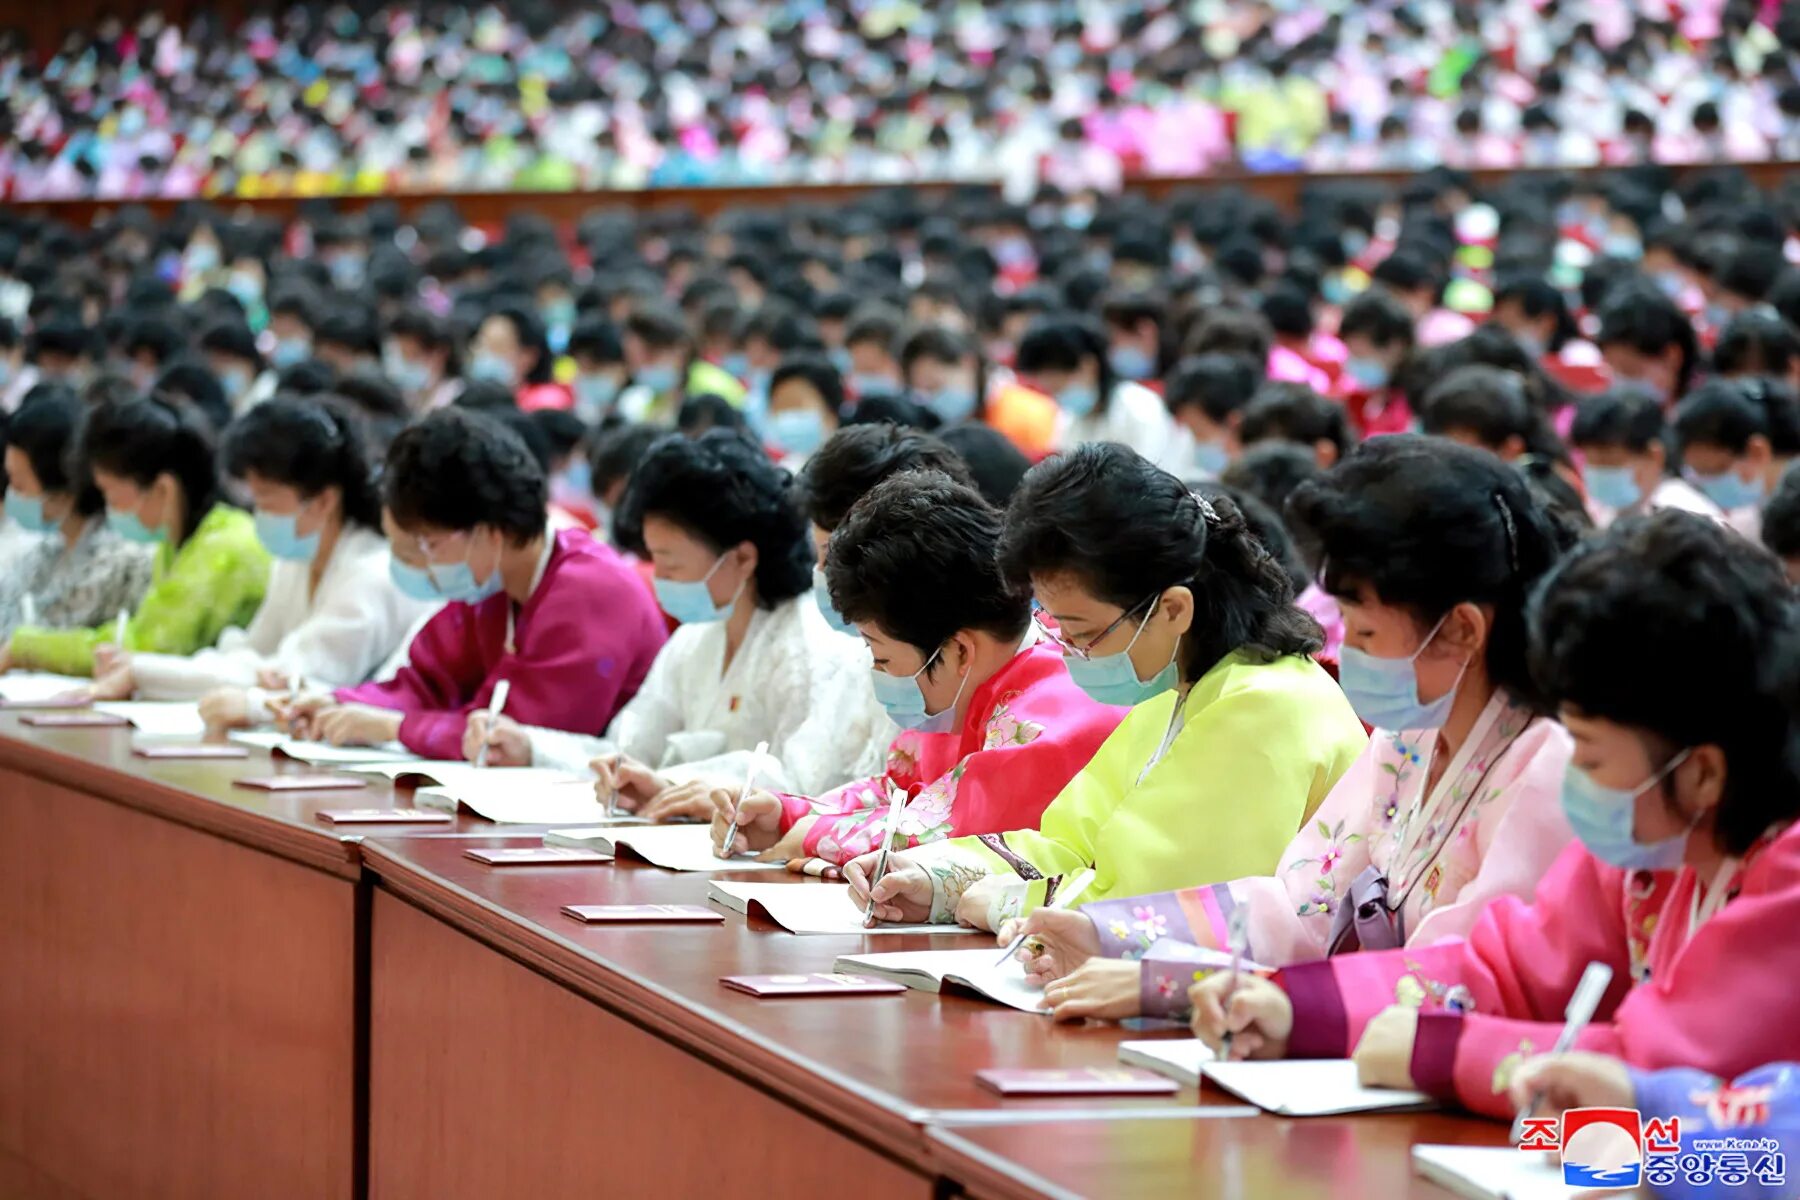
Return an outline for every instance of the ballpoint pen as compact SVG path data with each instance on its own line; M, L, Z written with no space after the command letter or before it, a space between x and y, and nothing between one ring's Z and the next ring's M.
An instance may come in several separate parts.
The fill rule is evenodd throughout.
M1230 1005L1237 989L1243 960L1247 947L1247 907L1240 903L1232 911L1228 919L1228 942L1232 956L1227 990L1221 1000L1221 1010L1228 1017ZM1228 1027L1221 1038L1220 1060L1230 1061L1233 1033Z
M747 768L745 782L734 807L732 816L718 857L729 858L733 855L733 846L737 837L742 804L749 795L760 760L767 751L768 742L760 742L752 753L750 762Z
M1596 960L1588 965L1565 1010L1565 1025L1550 1053L1562 1054L1572 1050L1581 1032L1590 1021L1612 978L1612 967ZM1516 1144L1524 1136L1526 1120L1543 1101L1543 1093L1539 1091L1532 1094L1516 1116L1512 1127L1511 1140Z
M478 769L485 769L488 761L488 753L497 724L509 695L510 681L502 678L496 685L489 706L489 725L486 736L479 751L475 765Z
M1087 868L1070 878L1064 890L1046 907L1048 911L1059 911L1070 907L1090 886L1096 874L1094 868ZM1027 934L1021 933L1013 939L999 960L995 963L996 967L1003 965L1014 955L1027 939Z
M864 926L872 926L874 922L875 899L873 894L875 886L885 874L892 843L897 832L898 819L905 802L906 792L890 783L890 802L884 825L884 832L880 855L869 883L870 894L864 916Z

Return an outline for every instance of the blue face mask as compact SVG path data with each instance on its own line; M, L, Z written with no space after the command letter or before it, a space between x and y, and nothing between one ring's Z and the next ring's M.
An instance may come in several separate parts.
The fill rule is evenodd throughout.
M1695 474L1692 478L1699 490L1721 508L1728 511L1759 506L1764 498L1764 489L1760 480L1754 483L1747 482L1735 472L1729 471L1716 475Z
M726 559L722 554L702 579L695 581L674 581L658 577L653 580L653 587L659 604L665 613L683 625L695 625L722 620L730 614L743 590L743 584L724 606L715 605L707 585L713 575Z
M604 414L613 404L620 390L620 384L610 376L580 374L574 379L573 389L578 412L586 419L593 420Z
M812 455L822 444L826 436L822 414L815 408L785 410L772 414L767 421L768 434L774 443L790 455Z
M968 678L966 674L951 704L937 714L929 714L926 709L926 702L918 679L938 660L942 649L934 653L918 671L908 676L894 676L877 667L873 673L873 687L876 698L893 722L902 728L925 733L951 732L954 726L956 705L960 700Z
M897 384L886 376L870 374L852 374L848 380L848 388L859 399L895 396L901 391Z
M1148 378L1155 373L1155 362L1151 355L1139 347L1123 345L1112 347L1108 353L1108 363L1114 373L1127 380L1136 381Z
M732 352L723 356L720 365L726 372L741 380L747 378L750 373L750 367L747 356L742 352Z
M476 353L468 367L467 376L472 381L496 382L508 387L515 387L514 366L504 358L497 354L489 352Z
M813 573L813 586L812 590L816 605L829 626L837 632L855 635L857 631L833 606L827 585L825 573L821 567L815 566Z
M636 374L635 380L659 396L676 390L678 382L678 372L674 366L667 364L648 364Z
M1689 756L1685 749L1639 787L1627 790L1604 787L1593 782L1587 773L1571 764L1566 768L1561 794L1561 805L1570 825L1583 846L1599 860L1624 870L1673 870L1681 865L1688 836L1700 818L1696 817L1686 832L1649 844L1639 843L1634 838L1635 802L1638 797L1660 783Z
M956 425L968 420L976 409L977 399L974 390L950 385L930 395L921 397L922 403L946 425Z
M417 600L437 602L460 602L471 605L478 604L498 593L503 586L502 572L496 567L486 582L477 582L467 558L460 563L446 564L431 563L429 569L413 567L390 554L390 577L401 594Z
M1344 373L1359 386L1367 390L1378 390L1386 387L1391 373L1385 364L1376 359L1359 357L1351 357L1344 363Z
M1419 700L1415 663L1448 619L1446 612L1413 653L1402 658L1380 658L1345 644L1340 651L1339 683L1358 717L1365 723L1392 732L1440 729L1448 716L1467 664L1443 697L1428 703Z
M252 376L248 368L240 366L234 366L224 369L219 376L219 380L227 394L228 398L234 405L242 402L249 391L253 381Z
M271 353L271 360L278 370L292 366L309 358L311 354L311 342L302 338L283 338L276 341Z
M592 494L591 484L592 475L590 462L578 454L565 469L553 478L552 487L553 495L572 498L585 503Z
M1072 681L1092 699L1101 704L1130 707L1150 699L1174 687L1179 679L1175 659L1179 646L1179 638L1169 663L1148 681L1140 679L1130 657L1130 652L1155 611L1154 604L1123 651L1114 654L1084 658L1068 655L1064 661Z
M848 376L851 371L851 356L847 349L841 347L829 351L828 356L832 364L841 376Z
M22 529L34 533L47 533L53 528L53 524L45 515L43 509L44 500L43 496L27 497L16 491L7 491L4 502L5 515Z
M1093 412L1098 404L1099 395L1097 389L1090 384L1072 383L1058 392L1055 398L1060 408L1074 418L1084 417Z
M158 544L164 540L164 534L162 528L152 529L144 525L136 511L121 511L109 509L107 515L108 526L117 534L126 540L137 544L148 545Z
M430 371L425 365L408 360L395 351L384 353L383 368L388 377L402 392L412 395L422 394L430 384Z
M1193 462L1196 469L1208 476L1216 478L1229 466L1228 452L1222 443L1209 441L1195 443L1193 455Z
M273 515L257 508L254 513L254 529L259 540L272 556L283 561L310 562L315 558L322 540L322 530L306 535L300 535L297 530L297 514Z
M1637 505L1642 498L1642 492L1630 467L1621 466L1611 467L1589 464L1582 467L1582 476L1586 491L1593 500L1609 509L1624 510Z

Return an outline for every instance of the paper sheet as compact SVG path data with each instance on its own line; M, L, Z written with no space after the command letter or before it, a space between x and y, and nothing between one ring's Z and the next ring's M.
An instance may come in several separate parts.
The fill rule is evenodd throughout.
M639 817L622 815L614 818L602 818L581 827L571 827L549 830L544 837L544 845L591 849L597 848L599 843L604 841L607 847L606 852L611 853L611 836L622 828L643 826L649 823Z
M421 760L397 741L374 747L336 746L321 742L292 740L283 730L239 730L227 734L229 741L274 752L278 750L285 756L310 765L350 765L383 762L416 762Z
M1315 1116L1434 1106L1432 1099L1421 1092L1365 1087L1359 1083L1355 1064L1349 1059L1295 1060L1212 1062L1202 1065L1203 1074L1221 1087L1269 1112L1290 1116Z
M794 934L939 934L976 932L959 926L878 924L872 928L864 928L862 911L851 901L848 884L807 883L801 884L769 884L734 881L710 881L707 899L743 913L754 903L770 918Z
M464 777L453 785L418 788L414 794L414 803L421 807L454 809L459 804L496 823L551 825L589 825L604 818L604 806L596 802L593 782L577 779L546 783L516 780L517 772L505 769L489 769L476 778Z
M708 825L691 824L687 825L664 825L614 829L588 843L618 855L622 846L638 857L669 870L698 872L783 870L785 865L778 863L760 863L751 858L719 859L713 855L711 830Z
M34 672L11 672L0 676L0 700L23 704L40 702L57 698L73 690L89 688L93 681L89 679Z
M1027 980L1022 962L1015 956L999 966L995 965L1003 948L990 945L975 949L846 955L838 957L834 969L841 972L872 974L931 991L939 991L946 980L969 988L997 1002L1028 1013L1043 1014L1048 1012L1041 989Z
M94 710L126 718L141 734L151 738L198 738L204 736L206 728L197 703L106 701L93 704Z
M1420 1144L1411 1148L1414 1172L1472 1200L1570 1200L1578 1195L1599 1197L1619 1193L1592 1188L1577 1188L1564 1184L1560 1170L1549 1154L1521 1151L1514 1147L1482 1147Z
M1215 1058L1211 1049L1198 1039L1168 1039L1164 1040L1134 1040L1121 1043L1118 1048L1118 1059L1123 1063L1148 1069L1191 1086L1199 1086L1202 1066Z

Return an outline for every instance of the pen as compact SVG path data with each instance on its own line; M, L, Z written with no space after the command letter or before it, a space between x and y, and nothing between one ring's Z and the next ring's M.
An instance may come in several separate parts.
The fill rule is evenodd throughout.
M113 641L114 646L119 650L124 651L128 624L128 611L122 608L118 613L115 623L115 635Z
M487 767L488 753L498 720L502 713L510 691L510 681L502 678L496 685L489 706L489 726L486 737L479 751L475 766L479 769Z
M1613 976L1612 967L1596 960L1588 965L1565 1010L1565 1025L1552 1049L1551 1054L1562 1054L1572 1050L1579 1035L1591 1019ZM1544 1100L1543 1092L1532 1093L1527 1104L1520 1109L1512 1126L1511 1139L1515 1144L1523 1139L1527 1119Z
M22 624L27 627L35 627L37 623L37 610L34 598L28 594L24 594L20 599Z
M869 884L870 892L864 916L864 926L872 926L874 922L875 899L873 893L875 886L884 877L893 840L897 832L898 819L905 802L906 792L890 783L890 801L885 824L885 830L880 855Z
M616 816L617 810L616 806L618 797L617 777L615 772L609 792L605 811L606 817L610 819ZM615 755L614 768L616 773L617 759Z
M750 762L747 768L744 786L738 797L719 857L728 858L733 856L733 848L738 833L741 808L751 789L757 767L762 756L767 752L768 742L759 742L752 754Z
M1053 911L1063 910L1071 906L1085 891L1091 885L1096 873L1093 868L1086 868L1070 879L1066 887L1046 909ZM995 964L996 968L1003 965L1014 956L1027 939L1027 934L1021 933L1015 938Z
M1228 942L1232 956L1230 970L1231 974L1226 992L1221 1002L1222 1011L1228 1015L1230 1005L1238 985L1242 962L1247 946L1247 907L1240 903L1231 912L1228 919ZM1221 1040L1220 1060L1229 1062L1233 1035L1232 1030L1226 1029Z

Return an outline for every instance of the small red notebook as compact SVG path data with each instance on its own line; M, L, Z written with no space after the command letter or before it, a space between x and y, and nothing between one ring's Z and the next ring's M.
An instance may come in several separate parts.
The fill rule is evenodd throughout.
M22 724L37 727L60 728L92 728L129 726L130 722L125 718L114 714L96 711L33 713L20 718Z
M234 781L234 786L257 790L272 791L359 790L367 787L367 781L353 776L320 774L305 774L297 773L240 778Z
M85 708L92 702L84 689L70 694L33 700L0 700L0 710L61 709Z
M706 906L644 904L640 905L571 905L563 907L562 913L585 923L724 923L724 914Z
M191 744L146 744L133 746L132 751L135 756L150 759L166 760L209 759L242 759L248 757L248 750L243 745L195 743Z
M723 977L720 981L724 986L763 998L807 996L881 994L902 993L908 990L904 985L890 981L844 974L815 974L801 975L751 975Z
M1004 1096L1034 1096L1127 1094L1162 1095L1177 1093L1180 1087L1175 1080L1143 1070L1116 1067L1110 1068L1050 1069L984 1069L976 1073L977 1082Z
M465 857L490 866L602 864L612 862L612 856L597 851L559 846L506 848L473 848L465 851Z
M445 812L411 809L356 808L349 809L322 810L317 813L318 819L334 824L451 824L455 818L453 814Z

